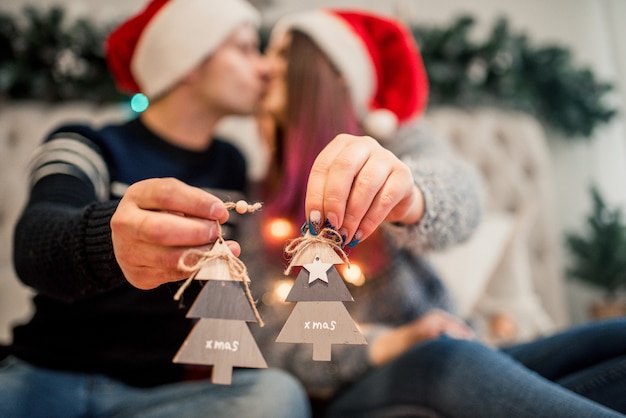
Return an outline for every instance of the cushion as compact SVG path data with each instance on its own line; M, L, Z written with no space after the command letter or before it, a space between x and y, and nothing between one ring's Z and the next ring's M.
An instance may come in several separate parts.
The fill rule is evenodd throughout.
M531 265L527 238L536 213L536 207L532 204L527 204L522 209L517 217L516 226L512 239L504 255L489 281L471 316L478 327L482 329L480 333L486 343L497 346L531 340L555 330L555 324L546 311L538 295L533 282L531 272Z
M494 272L498 266L513 231L513 216L504 212L494 212L487 214L472 236L465 242L443 251L429 253L427 257L449 290L459 316L466 317L471 314Z
M471 320L477 329L478 333L485 342L495 346L529 340L553 330L555 326L544 308L533 285L527 241L527 235L536 214L536 205L532 202L528 202L515 214L498 212L488 213L469 240L446 251L432 254L428 257L448 288L456 304L459 316Z

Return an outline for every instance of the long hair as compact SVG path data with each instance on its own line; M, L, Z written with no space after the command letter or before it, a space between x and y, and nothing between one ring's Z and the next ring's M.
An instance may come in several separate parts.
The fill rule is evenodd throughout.
M361 134L361 130L353 109L347 85L328 59L306 34L293 30L291 45L287 52L287 88L286 115L287 125L279 128L276 133L275 158L270 168L275 171L269 177L272 184L268 185L272 199L267 204L265 212L271 215L304 220L304 198L309 171L316 157L329 142L339 133Z
M301 32L293 29L291 45L286 56L288 62L286 80L287 84L286 125L277 129L274 156L266 190L269 192L265 201L264 216L287 218L297 231L306 218L304 207L307 182L310 170L316 157L335 136L341 133L362 135L362 130L354 110L348 86L337 69L332 64L326 56L308 36ZM283 247L273 249L275 255Z

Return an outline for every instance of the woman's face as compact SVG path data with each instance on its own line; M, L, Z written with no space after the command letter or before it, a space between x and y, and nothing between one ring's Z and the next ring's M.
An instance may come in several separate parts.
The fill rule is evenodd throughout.
M268 75L269 81L265 96L262 101L261 106L263 112L268 114L274 118L278 124L284 125L286 121L287 97L287 84L286 79L288 63L287 60L287 53L291 43L291 35L288 33L283 36L273 41L266 51L266 60L268 67Z

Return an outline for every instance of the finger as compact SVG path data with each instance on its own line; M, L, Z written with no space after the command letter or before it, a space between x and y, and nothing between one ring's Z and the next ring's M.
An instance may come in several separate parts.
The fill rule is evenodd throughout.
M132 240L164 246L171 246L190 247L209 244L217 239L221 228L217 222L198 218L186 217L171 213L141 210L126 217L113 217L111 221L111 229L120 236L132 237Z
M355 180L346 211L344 222L344 227L351 232L357 230L355 239L365 239L383 222L390 212L401 200L405 193L406 186L405 181L412 178L407 168L406 172L402 169L406 166L389 151L380 147L368 160Z
M178 212L188 216L213 220L217 220L221 223L225 222L228 218L228 212L223 203L220 199L205 191L196 187L190 186L176 179L170 178L164 179L151 179L136 183L130 186L127 192L134 200L139 208L147 210Z
M190 271L180 268L180 261L186 251L190 249L189 247L181 248L166 248L157 246L143 245L141 247L137 246L138 251L129 251L124 254L124 274L128 281L134 286L143 289L150 289L166 282L172 282L181 280L189 277ZM240 245L234 241L227 241L227 245L235 257L240 254ZM209 251L211 246L193 247L200 251Z
M368 141L373 139L366 137L356 137L345 135L339 135L317 157L310 172L305 203L306 213L309 218L312 211L317 211L335 227L339 228L343 223L346 206L352 186L352 181L369 158L371 146Z
M444 329L442 333L444 333L454 338L461 339L473 339L475 335L473 331L469 327L458 324L449 325Z
M239 257L241 253L241 248L239 244L235 241L229 241L231 240L225 242L235 257Z
M367 208L367 212L363 216L359 223L357 230L356 238L363 240L373 233L383 221L387 219L389 215L403 200L412 186L412 177L401 174L394 170L389 175L383 184L379 187L377 192L371 203ZM347 212L346 218L349 216Z
M165 283L179 281L188 277L190 273L186 273L179 270L165 270L149 266L132 266L126 268L124 271L125 277L130 284L135 287L142 290L148 290L153 289Z
M336 157L340 154L345 147L346 143L340 135L329 143L320 153L316 158L310 171L306 189L305 204L305 217L314 222L322 222L326 218L333 227L338 228L342 220L337 216L343 214L344 210L340 196L328 196L326 190L329 177L333 165L337 163ZM334 211L328 214L325 210L325 200L335 199ZM343 159L338 164L350 165L350 161Z
M385 213L376 220L375 215L380 211L378 202L381 189L384 189L386 183L390 172L389 165L379 159L369 159L355 178L352 189L349 196L343 221L340 231L346 238L348 243L353 239L360 240L369 235L380 223L384 219Z

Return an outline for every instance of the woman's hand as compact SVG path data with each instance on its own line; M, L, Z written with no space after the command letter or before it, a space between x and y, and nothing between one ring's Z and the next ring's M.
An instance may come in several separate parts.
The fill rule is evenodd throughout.
M442 310L436 309L429 312L412 322L397 328L391 330L381 335L371 344L369 353L372 364L377 365L381 365L390 361L397 357L413 346L418 343L437 338L443 334L459 339L474 339L475 335L472 329L464 322L460 319Z
M176 281L186 278L190 273L178 270L178 261L184 251L192 247L205 246L214 242L219 234L219 223L224 223L228 218L229 214L222 201L218 198L198 188L192 187L170 177L169 179L151 179L138 182L129 187L111 220L112 240L116 259L129 283L140 289L152 289L164 283ZM229 246L236 256L240 251L239 244L229 241Z
M424 209L424 199L422 193L415 184L411 171L401 160L371 137L361 137L345 134L340 134L332 140L318 156L314 163L309 176L306 197L306 214L311 222L323 224L325 219L346 238L346 242L358 242L368 237L383 221L398 222L409 224L415 223L421 219Z

